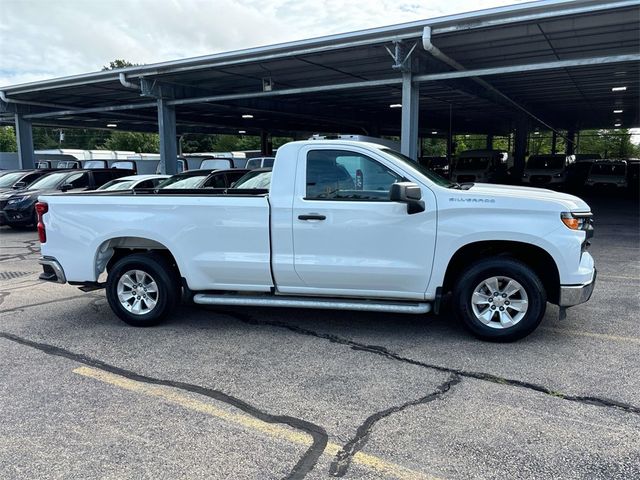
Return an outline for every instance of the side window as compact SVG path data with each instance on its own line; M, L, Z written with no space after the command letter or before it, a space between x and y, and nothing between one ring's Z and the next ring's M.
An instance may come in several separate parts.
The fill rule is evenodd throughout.
M71 188L83 188L89 186L89 178L88 173L77 173L79 174L72 175L66 179L65 184L71 185Z
M366 156L353 152L338 150L314 150L307 153L306 186L306 199L362 200L381 201L388 201L391 184L402 181L402 177L378 162Z
M93 171L92 173L94 178L95 186L97 187L101 186L111 180L119 177L118 172L106 171Z
M155 187L154 182L153 180L147 180L138 184L135 188L138 189L142 189L153 188Z
M25 182L28 186L31 182L32 183L37 179L43 176L37 173L33 173L28 175L27 175L20 180L20 181Z
M224 174L215 174L209 178L203 186L205 188L226 188L227 184L226 179Z

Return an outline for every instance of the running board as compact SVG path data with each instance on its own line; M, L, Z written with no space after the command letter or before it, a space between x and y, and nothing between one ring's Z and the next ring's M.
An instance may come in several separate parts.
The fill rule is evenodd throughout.
M332 299L286 296L261 296L231 295L219 295L199 293L193 297L194 303L204 305L212 305L264 307L276 307L322 309L349 310L393 313L424 314L431 311L431 303L358 300L340 300Z

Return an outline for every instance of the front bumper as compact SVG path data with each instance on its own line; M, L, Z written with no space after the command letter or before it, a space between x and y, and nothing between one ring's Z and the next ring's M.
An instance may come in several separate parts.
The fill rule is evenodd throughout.
M5 209L0 212L0 225L29 225L34 223L34 214L33 209L28 208L19 210L15 209Z
M51 257L40 257L39 262L43 267L43 273L39 277L40 280L63 284L67 282L66 279L63 268L55 258Z
M597 272L594 268L592 279L587 283L580 285L574 285L560 286L560 292L559 307L570 307L587 302L591 298L596 282Z

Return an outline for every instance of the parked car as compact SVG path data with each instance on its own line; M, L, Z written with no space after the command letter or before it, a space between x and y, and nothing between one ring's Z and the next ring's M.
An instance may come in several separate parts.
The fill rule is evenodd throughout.
M26 188L37 179L56 170L33 169L35 170L20 170L11 172L6 175L0 176L0 193L11 192L13 193L17 190L21 190Z
M439 310L442 298L451 291L453 311L477 337L498 341L511 341L527 335L537 327L545 313L547 301L560 306L561 317L566 308L589 300L595 284L594 260L586 249L593 230L590 207L577 197L553 191L477 183L462 186L437 176L407 157L382 145L341 140L291 142L278 149L269 190L230 189L228 193L206 189L184 192L170 188L136 194L120 191L59 196L40 195L38 226L42 254L43 280L105 289L109 305L120 318L131 325L150 326L167 317L182 297L203 305L267 306L358 310L421 314ZM108 273L106 283L97 283L104 270Z
M509 153L501 150L468 150L460 153L455 163L451 175L451 179L458 183L468 183L472 182L487 183L506 183L509 179L509 170L513 165L513 159Z
M575 156L571 155L557 154L551 154L547 155L532 155L527 161L526 167L521 180L523 184L538 187L565 187L568 179L570 167L575 161Z
M48 173L31 184L27 189L16 192L8 192L0 195L0 225L8 225L12 227L19 227L35 225L37 220L35 208L39 195L63 192L75 192L94 189L115 178L132 174L131 171L116 169L65 170Z
M134 175L122 177L112 180L101 186L96 190L126 190L149 189L157 188L160 183L171 177L168 175L160 175L150 174L148 175Z
M441 156L423 156L419 158L419 163L427 168L444 177L447 178L449 177L450 166L447 157Z
M263 168L251 170L231 185L231 188L236 189L263 189L268 190L270 187L272 172L272 168Z
M632 196L640 196L640 159L627 159L627 174L628 184L629 190Z
M172 176L162 182L158 186L159 189L190 189L199 188L200 186L210 174L216 171L212 169L199 169L195 170L189 170Z
M598 160L592 163L586 182L586 187L593 188L603 187L619 189L626 189L628 185L627 176L627 162L623 160L617 160L610 159L606 160Z
M229 188L233 183L237 181L247 173L251 171L247 169L241 169L231 168L233 169L217 170L207 176L198 188Z
M249 169L270 168L273 167L274 162L276 157L258 157L247 160L246 164L246 168Z

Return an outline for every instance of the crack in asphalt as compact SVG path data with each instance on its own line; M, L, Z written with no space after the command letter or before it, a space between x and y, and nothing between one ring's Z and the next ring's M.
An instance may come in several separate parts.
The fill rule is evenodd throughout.
M183 382L156 378L138 373L108 364L102 361L55 346L37 342L6 332L0 331L0 337L18 344L36 349L49 355L61 357L115 374L122 376L131 380L148 384L166 386L205 396L232 406L264 422L274 424L285 424L295 429L300 430L310 435L313 440L311 445L284 479L290 480L296 480L304 478L315 466L318 460L323 453L328 442L328 434L323 427L298 418L286 415L276 415L268 413L242 400L215 389Z
M437 400L445 394L455 385L461 382L462 378L460 375L452 373L446 381L437 387L434 391L423 397L409 401L401 405L391 407L373 414L368 417L358 428L354 437L348 441L336 455L330 467L330 475L338 477L342 477L346 474L354 455L361 450L369 440L372 429L377 422L391 415L402 411L410 407L425 404Z
M406 357L389 350L385 346L363 344L349 339L332 334L318 332L295 325L277 321L269 321L257 320L247 314L225 310L216 309L213 310L247 324L262 326L268 326L285 329L299 334L327 340L333 343L344 345L356 350L370 353L394 360L421 367L452 374L456 374L462 377L475 379L497 384L517 387L545 394L557 398L573 402L616 409L629 413L640 415L640 407L634 405L603 397L575 395L566 394L541 385L530 382L502 377L493 374L453 368L432 364Z
M0 262L3 262L11 260L27 260L27 256L40 253L39 240L28 240L21 242L26 245L27 252L18 254L6 255L0 255ZM24 247L18 247L21 248L26 248Z

